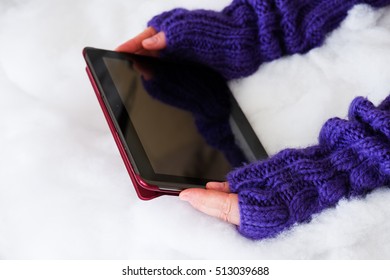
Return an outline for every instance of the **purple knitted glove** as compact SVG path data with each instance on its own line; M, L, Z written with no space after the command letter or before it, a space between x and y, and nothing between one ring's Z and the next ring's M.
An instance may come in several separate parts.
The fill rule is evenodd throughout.
M230 173L228 179L232 193L238 193L241 219L239 229L243 235L253 239L272 237L295 224L309 220L312 215L336 204L341 198L349 198L362 196L376 188L390 185L390 94L383 103L377 107L367 100L361 97L354 99L350 106L349 115L349 120L343 120L336 118L328 120L322 128L319 138L319 144L305 149L286 149L268 160L247 165Z
M390 4L390 0L279 0L234 0L231 4L220 12L205 10L195 10L175 9L154 17L148 24L158 31L164 31L167 39L167 47L162 55L173 55L205 64L222 74L225 78L230 79L248 76L257 70L260 65L264 62L273 60L287 54L304 53L321 44L329 32L336 28L346 16L349 9L356 4L366 3L376 7L381 7Z

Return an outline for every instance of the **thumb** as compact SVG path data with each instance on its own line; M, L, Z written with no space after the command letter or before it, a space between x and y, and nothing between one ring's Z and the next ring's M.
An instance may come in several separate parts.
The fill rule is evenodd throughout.
M162 32L158 32L158 33L142 41L142 45L145 49L150 50L159 50L163 49L167 46L166 42L166 38L164 33Z
M219 218L232 224L239 225L240 221L240 217L239 208L238 198L237 194L226 193L219 191L194 188L190 189L187 189L181 192L179 196L181 200L189 202L194 208L208 215Z

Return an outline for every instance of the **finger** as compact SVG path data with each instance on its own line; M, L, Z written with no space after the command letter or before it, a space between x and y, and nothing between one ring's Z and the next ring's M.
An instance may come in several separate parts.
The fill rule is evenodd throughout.
M206 189L212 190L219 191L227 193L230 193L230 190L228 182L208 182L206 185Z
M213 190L198 189L194 188L192 189L187 189L181 192L179 196L181 200L187 201L196 209L202 212L211 216L216 217L223 220L236 225L239 225L240 219L239 209L238 202L238 195L236 194L221 192Z
M127 41L116 48L116 51L121 52L127 52L132 53L139 52L142 48L143 50L142 41L155 35L156 33L155 29L151 27L146 28L144 31L133 38Z
M164 33L162 32L157 33L157 34L142 41L142 45L145 49L150 50L161 50L165 48L167 44L166 43L166 38Z

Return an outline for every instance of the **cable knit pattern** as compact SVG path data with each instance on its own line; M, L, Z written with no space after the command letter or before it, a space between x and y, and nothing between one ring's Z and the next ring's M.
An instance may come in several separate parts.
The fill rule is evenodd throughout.
M272 237L295 224L309 220L312 215L336 204L340 199L363 196L374 189L390 184L390 95L380 106L376 107L369 101L361 97L354 99L350 106L349 115L349 120L334 118L327 121L320 132L319 145L303 149L289 149L282 151L267 161L259 162L245 166L230 173L228 179L232 192L238 193L241 218L239 230L242 234L250 238L256 239Z
M247 76L255 72L263 62L270 61L287 54L304 53L321 44L328 33L336 28L346 16L350 8L356 4L369 4L375 7L380 7L390 4L390 0L234 0L231 4L220 12L205 10L195 10L175 9L154 17L148 24L156 29L166 33L168 47L162 54L193 60L208 65L222 74L225 78L230 79Z

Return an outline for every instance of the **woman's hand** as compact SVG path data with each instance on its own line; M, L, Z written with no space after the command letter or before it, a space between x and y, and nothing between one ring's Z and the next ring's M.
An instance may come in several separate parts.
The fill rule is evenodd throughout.
M233 224L238 225L240 221L240 217L238 201L238 195L236 194L230 193L229 187L227 182L220 183L218 182L211 182L206 185L206 189L202 189L194 188L184 190L179 194L180 199L189 202L193 207L202 212L212 216L216 217Z
M135 53L137 54L153 56L159 56L159 51L163 49L167 46L165 34L162 32L157 32L153 27L149 27L133 38L122 44L116 48L116 51L121 52Z

